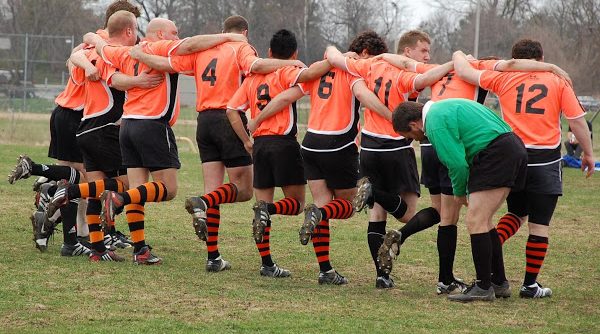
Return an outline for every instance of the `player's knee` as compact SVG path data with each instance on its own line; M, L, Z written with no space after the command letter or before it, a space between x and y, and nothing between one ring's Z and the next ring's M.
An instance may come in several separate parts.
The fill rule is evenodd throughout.
M238 187L238 191L237 195L236 202L245 202L251 200L253 196L252 188L250 187Z

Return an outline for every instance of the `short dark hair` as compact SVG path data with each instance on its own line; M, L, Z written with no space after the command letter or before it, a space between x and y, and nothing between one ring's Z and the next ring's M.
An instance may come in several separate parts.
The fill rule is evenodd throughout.
M409 124L411 122L417 121L422 119L422 111L424 105L420 103L411 101L406 101L398 105L395 109L392 116L392 122L394 131L399 132L408 132L411 130Z
M534 59L540 61L543 59L543 49L541 43L538 41L527 39L521 39L514 44L512 48L512 59Z
M349 51L351 51L360 54L365 48L369 54L369 55L374 56L384 53L388 52L387 46L384 40L375 32L371 30L369 30L361 33L354 38L349 47Z
M116 0L110 4L107 8L105 13L105 17L104 28L107 28L108 24L108 19L115 13L122 10L130 12L137 18L141 15L139 8L135 5L131 3L127 0Z
M294 33L290 31L285 29L281 29L275 33L272 37L270 41L270 45L271 53L274 58L281 59L288 59L296 52L297 48L297 41Z
M223 26L223 32L227 33L232 32L236 32L240 33L244 31L249 29L249 25L247 20L242 16L238 15L234 15L229 17L224 21Z
M400 36L397 47L397 53L400 54L404 52L404 48L408 47L412 48L416 46L419 41L424 42L431 44L431 40L429 35L425 32L420 30L410 30Z

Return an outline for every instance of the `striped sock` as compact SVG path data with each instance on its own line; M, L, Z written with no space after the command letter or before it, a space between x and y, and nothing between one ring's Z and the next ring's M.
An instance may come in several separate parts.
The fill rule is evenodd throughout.
M232 183L228 183L222 185L213 191L204 195L200 197L206 204L208 208L227 203L234 203L236 200L238 191L236 185Z
M100 200L92 198L89 198L86 213L86 222L88 226L90 242L94 250L100 253L107 251L103 241L104 239L104 232L102 231L100 218L101 206Z
M206 212L207 216L207 239L206 243L207 247L208 259L211 260L218 258L220 255L218 247L218 236L220 224L220 213L219 206L218 206L208 208Z
M129 204L125 206L126 220L127 220L131 238L134 244L134 252L140 251L145 245L144 218L145 220L144 206L140 204Z
M321 208L320 209L322 214L323 220L336 219L348 219L353 215L354 211L352 204L350 201L343 199L335 199Z
M109 190L119 192L124 192L124 184L120 180L114 179L107 179L97 180L92 182L79 184L74 184L70 185L67 189L67 196L69 199L78 198L100 198L100 196L105 190Z
M297 215L301 213L300 203L298 200L291 198L284 198L274 203L267 203L268 212L272 215L276 214L285 215Z
M141 185L136 188L128 190L129 191L119 193L120 196L122 196L124 205L133 204L143 204L147 202L160 202L166 200L168 192L166 186L162 182L158 182L149 182Z
M508 213L501 217L496 227L499 237L500 241L502 244L516 233L519 229L521 225L521 219L516 214Z
M536 236L534 235L529 235L526 245L526 270L524 282L524 285L527 286L534 284L540 271L547 253L549 243L547 237Z
M316 227L312 237L313 246L317 259L319 266L321 272L326 272L332 269L329 257L330 244L329 222L323 219Z
M272 267L274 264L271 257L270 248L270 239L271 221L269 220L263 236L263 241L259 243L256 243L257 248L261 257L262 265Z

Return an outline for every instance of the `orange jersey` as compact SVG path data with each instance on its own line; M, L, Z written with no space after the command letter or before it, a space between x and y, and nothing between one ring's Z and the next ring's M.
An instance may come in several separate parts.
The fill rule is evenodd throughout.
M150 89L146 89L135 87L127 91L126 96L126 101L124 107L123 118L142 119L160 119L168 121L171 126L176 122L179 112L179 101L177 91L177 86L178 74L174 74L164 73L165 80L158 86ZM130 46L113 46L107 45L102 50L102 57L105 62L118 69L123 73L131 76L135 76L145 71L151 70L155 72L146 65L134 59L129 56ZM176 50L183 40L163 40L155 42L150 42L144 41L140 43L145 53L166 57Z
M498 96L503 118L511 126L513 130L523 141L526 147L530 149L555 149L561 145L561 133L560 118L563 113L567 119L581 118L585 113L578 101L573 90L565 80L549 72L504 72L482 71L479 80L479 86L494 92Z
M341 149L353 144L358 132L359 110L360 104L353 95L352 88L355 83L363 79L352 75L342 70L333 68L319 79L299 84L302 90L311 95L311 104L309 116L307 133L302 144L303 148L315 151L331 151Z
M479 87L471 84L463 80L452 71L451 71L438 82L431 86L431 101L437 101L452 98L461 98L473 100L483 104L485 97L485 92L480 91ZM498 60L474 60L469 61L472 67L479 70L494 70L496 65L501 61ZM416 68L416 73L423 73L437 66L433 64L425 64L419 63Z
M295 85L301 72L306 69L292 66L288 66L279 69L273 73L265 74L253 74L247 77L239 88L230 100L227 108L243 111L250 108L250 118L254 119L274 96ZM297 132L296 122L297 118L295 103L288 107L279 111L271 117L264 120L252 135L256 137L268 135L286 135L295 136Z
M249 44L244 42L228 42L201 52L183 56L174 56L170 57L170 62L173 69L178 72L195 76L197 96L196 110L199 112L210 109L226 109L229 100L240 86L242 81L242 75L248 75L252 66L258 59L256 50Z
M419 74L405 71L397 68L383 60L365 59L356 60L350 58L346 58L346 66L350 74L361 77L365 79L368 87L378 96L382 103L392 110L401 103L408 100L409 94L415 91L415 80ZM375 112L366 108L364 126L361 133L374 137L386 140L400 140L405 139L394 131L391 122L387 120ZM366 143L362 143L364 149Z
M66 85L64 90L55 98L55 103L61 107L79 111L84 108L85 98L85 90L83 85L79 84L74 81L72 77L70 77Z
M105 63L93 48L92 50L86 50L86 55L88 59L98 70L101 79L97 81L90 81L85 79L85 71L80 67L75 68L72 75L74 81L84 85L85 89L85 103L83 116L83 120L101 116L111 111L115 104L115 99L111 90L108 84L111 77L116 71L113 67ZM118 116L115 121L119 119L122 113L122 100L121 102L120 111Z

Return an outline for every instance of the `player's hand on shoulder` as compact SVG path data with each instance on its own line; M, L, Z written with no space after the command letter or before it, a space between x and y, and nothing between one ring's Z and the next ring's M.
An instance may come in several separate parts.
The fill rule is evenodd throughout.
M568 73L558 66L554 65L552 67L552 72L557 75L561 77L566 81L567 81L570 86L572 86L572 81Z
M295 66L305 68L307 67L302 61L298 60L293 60L292 62L292 66Z
M87 80L92 81L97 81L100 79L100 75L97 68L94 66L90 66L90 67L85 69L85 75Z
M164 79L164 75L160 73L149 73L153 70L146 70L142 72L137 76L138 84L137 86L141 88L147 89L156 87L162 83Z
M134 59L139 60L139 58L143 56L144 53L141 45L138 44L138 45L133 46L129 51L129 55Z
M359 59L359 55L356 52L350 51L347 52L342 55L345 57L346 57L354 59ZM376 56L374 57L378 57L380 56Z

